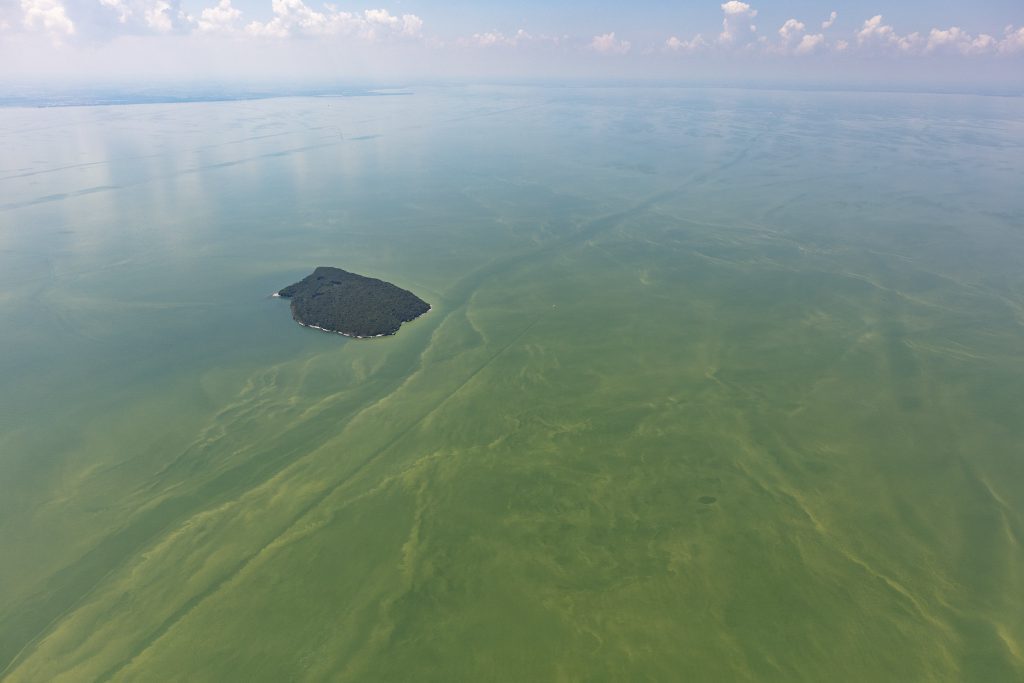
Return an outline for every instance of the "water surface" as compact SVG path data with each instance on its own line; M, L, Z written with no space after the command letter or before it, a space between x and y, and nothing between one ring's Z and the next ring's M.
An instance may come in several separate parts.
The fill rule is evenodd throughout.
M992 97L672 89L486 88L418 89L410 95L0 110L0 669L9 681L155 680L705 680L992 681L1024 678L1024 100ZM271 294L319 265L337 266L408 287L435 308L391 338L360 342L301 328Z

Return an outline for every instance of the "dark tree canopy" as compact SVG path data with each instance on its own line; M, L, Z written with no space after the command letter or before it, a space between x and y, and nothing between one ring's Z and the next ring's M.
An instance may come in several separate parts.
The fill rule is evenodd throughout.
M410 292L385 281L356 274L332 267L317 267L312 274L302 280L279 291L279 297L290 298L293 318L301 324L355 337L369 337L394 334L403 323L414 319L431 309L428 304Z

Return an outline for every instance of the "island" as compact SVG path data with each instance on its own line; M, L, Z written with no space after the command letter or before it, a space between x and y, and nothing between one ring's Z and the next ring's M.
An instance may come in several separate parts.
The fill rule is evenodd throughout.
M318 267L308 277L277 292L274 296L291 299L291 308L293 319L301 325L360 339L393 335L403 323L414 319L430 310L430 305L412 293L391 283L353 273L334 267Z

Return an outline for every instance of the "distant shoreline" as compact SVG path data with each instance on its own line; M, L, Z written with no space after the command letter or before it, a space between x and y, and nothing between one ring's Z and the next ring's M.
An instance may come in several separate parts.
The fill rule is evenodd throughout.
M494 86L510 88L579 89L613 89L636 88L699 90L720 90L852 94L940 95L1015 98L1024 97L1024 90L1018 84L989 84L953 83L944 85L924 83L871 84L852 82L844 84L819 82L795 83L790 82L678 81L659 79L582 80L576 79L534 80L515 80L487 79L440 83L429 81L404 83L398 86L340 86L276 87L272 86L216 90L214 86L167 85L163 88L126 85L118 85L40 84L0 80L0 108L49 108L235 102L290 98L330 98L407 96L415 94L413 89L473 86Z
M58 89L24 88L25 92L18 92L20 86L7 84L7 92L0 96L0 108L47 108L90 107L238 102L290 98L318 98L381 97L411 95L411 91L403 89L379 88L338 90L326 89L249 91L219 92L185 91L178 93L170 91L146 93L129 89L77 88L64 90ZM6 85L0 80L0 86Z

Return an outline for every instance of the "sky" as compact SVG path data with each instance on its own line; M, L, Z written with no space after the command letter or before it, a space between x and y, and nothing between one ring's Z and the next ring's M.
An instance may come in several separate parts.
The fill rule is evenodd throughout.
M63 79L98 83L137 79L161 81L386 81L428 79L647 79L701 82L778 83L936 87L999 87L1024 90L1024 0L833 0L770 0L584 1L398 0L384 5L312 0L0 0L0 80Z

